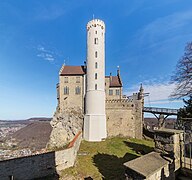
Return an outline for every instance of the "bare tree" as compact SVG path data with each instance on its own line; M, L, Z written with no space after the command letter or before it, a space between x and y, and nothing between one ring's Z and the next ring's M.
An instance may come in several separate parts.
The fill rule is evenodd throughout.
M174 74L171 79L171 82L176 84L176 87L174 91L171 95L172 98L176 98L187 97L192 96L192 42L190 42L186 45L184 54L178 62Z

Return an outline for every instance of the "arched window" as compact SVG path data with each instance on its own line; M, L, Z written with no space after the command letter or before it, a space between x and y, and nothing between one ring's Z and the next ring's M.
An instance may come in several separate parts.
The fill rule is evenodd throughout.
M69 87L65 86L67 87L64 87L64 95L68 95L69 93Z
M95 84L95 90L97 90L97 84Z
M75 94L77 95L81 94L81 89L78 85L75 89Z
M97 79L97 73L95 73L95 79Z
M98 56L98 52L96 50L95 52L95 58L99 57Z
M96 61L95 63L95 67L97 70L98 66L98 63Z

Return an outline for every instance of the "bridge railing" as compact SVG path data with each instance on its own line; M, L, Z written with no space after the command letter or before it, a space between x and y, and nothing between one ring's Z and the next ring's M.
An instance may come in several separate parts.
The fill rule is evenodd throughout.
M160 113L170 114L174 114L177 115L178 113L178 109L174 109L164 108L150 107L144 107L143 110L145 112Z

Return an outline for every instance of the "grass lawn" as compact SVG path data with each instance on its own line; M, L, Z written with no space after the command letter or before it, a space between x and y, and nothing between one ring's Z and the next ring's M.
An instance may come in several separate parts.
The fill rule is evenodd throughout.
M123 163L126 162L153 151L154 144L153 141L141 140L135 139L131 139L119 137L109 138L102 142L90 142L82 141L78 154L76 163L74 167L66 169L62 172L62 177L74 177L74 179L82 179L90 177L95 180L96 179L107 179L111 180L118 179L125 179L124 174L124 168Z

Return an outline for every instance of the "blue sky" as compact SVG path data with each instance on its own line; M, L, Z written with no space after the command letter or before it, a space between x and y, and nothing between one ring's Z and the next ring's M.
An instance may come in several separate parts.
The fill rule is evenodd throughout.
M0 119L21 119L38 116L44 116L49 117L53 115L56 107L56 84L58 81L58 72L64 62L68 65L82 65L86 57L86 23L94 17L101 19L106 23L106 74L112 73L116 75L116 66L120 66L124 87L124 93L129 95L133 92L137 91L140 83L143 83L144 89L150 93L150 97L145 98L146 106L153 106L177 108L183 106L182 100L178 100L174 102L167 98L174 88L174 84L169 84L171 76L178 60L182 55L187 42L192 40L192 0L163 0L159 1L149 0L99 0L95 1L91 0L58 0L54 1L50 0L27 1L19 0L1 0L0 3L0 108Z

